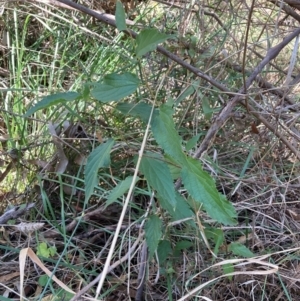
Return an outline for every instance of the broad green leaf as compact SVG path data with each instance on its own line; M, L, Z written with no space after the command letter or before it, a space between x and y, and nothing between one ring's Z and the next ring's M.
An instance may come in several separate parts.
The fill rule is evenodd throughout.
M85 167L85 201L87 202L92 194L93 194L94 189L98 182L98 172L99 168L105 167L109 167L110 163L110 152L112 147L114 143L114 139L109 139L107 142L102 144L95 149L93 151L89 156L87 160L87 163Z
M247 247L239 243L230 243L229 247L228 249L234 254L238 256L240 256L250 258L255 256Z
M49 277L48 275L44 274L45 275L41 275L38 280L39 285L43 287L48 283Z
M31 115L39 110L44 109L56 104L63 103L77 99L80 95L79 93L70 91L71 92L66 92L58 93L51 95L49 95L45 97L28 110L24 115L24 117L27 117Z
M168 154L176 161L182 165L186 161L186 157L182 150L181 142L181 138L175 129L175 125L172 117L173 111L171 108L165 105L162 105L159 110L159 114L155 115L152 121L151 126L153 134L158 144L162 147L164 151Z
M175 202L176 200L175 208L167 201L165 199L158 195L158 200L163 209L164 209L171 215L173 220L176 221L188 218L192 218L195 215L188 204L182 196L177 192L175 194ZM190 220L186 222L192 226L195 226L194 220Z
M222 244L223 244L224 240L224 233L222 229L207 227L205 229L205 234L207 238L212 238L214 242L215 245L214 250L214 254L216 254L216 256L219 252L219 249Z
M186 250L194 245L194 243L190 241L186 240L180 240L182 241L178 241L175 247L174 252L174 256L179 256L182 250Z
M228 274L232 274L234 271L234 267L232 263L228 263L223 265L222 264L222 268L225 275ZM232 276L228 276L229 280L232 280L233 276L231 275Z
M175 197L175 190L172 177L170 171L168 167L164 161L162 156L148 152L150 153L146 153L142 159L140 167L141 172L144 174L148 182L153 189L157 191L159 195L163 197L164 199L170 203L174 210L176 204Z
M138 35L136 39L137 46L136 49L136 54L139 58L140 57L147 53L147 52L155 50L158 45L158 44L162 43L168 39L168 38L172 38L172 36L167 34L161 33L156 29L143 29Z
M75 295L67 291L64 290L64 289L60 289L55 292L55 296L53 300L50 301L62 301L62 300L66 301L70 301L74 296Z
M191 138L186 144L186 151L188 151L192 149L194 147L195 147L199 139L202 135L202 133L198 134Z
M129 103L118 103L116 107L116 109L117 109L123 113L123 114L132 116L140 118L143 122L148 123L152 108L152 106L143 102L141 102L137 104ZM153 116L155 116L158 112L156 108L154 112L153 111Z
M214 55L215 55L216 48L217 47L212 45L208 48L200 55L201 59L205 59L210 58Z
M38 244L37 249L37 255L40 256L47 258L49 258L50 253L48 247L46 243L42 242L43 243Z
M176 107L185 99L192 94L198 89L199 89L200 81L201 80L194 80L178 97L175 102L175 107Z
M172 254L172 249L170 241L166 240L161 240L159 243L157 251L158 259L159 257L159 263L161 267L164 262L165 262L168 257L168 256Z
M171 173L173 180L178 179L180 176L181 170L181 166L179 166L176 160L175 160L170 156L166 154L165 153L164 158L165 160Z
M147 221L145 225L145 236L149 251L149 259L153 258L154 253L157 249L160 240L162 236L162 223L160 219L155 215L151 215Z
M172 107L174 106L175 101L172 97L168 97L165 103L167 106Z
M90 83L85 83L82 88L81 91L81 96L83 101L88 101L90 98Z
M48 248L49 252L49 254L50 256L54 256L56 254L57 250L58 249L54 246Z
M133 178L131 175L124 180L119 183L118 184L116 187L114 187L107 198L106 204L105 205L107 206L111 204L116 201L119 197L123 196L124 193L128 191L131 185ZM135 183L140 179L137 176Z
M195 92L195 88L192 85L188 85L190 86L186 89L180 94L176 100L175 104L176 108L182 101Z
M91 94L96 100L106 103L112 101L118 101L123 98L133 93L137 88L139 84L139 80L136 75L131 73L115 74L116 73L105 76L102 83L97 83L94 85L94 89L92 89Z
M203 97L202 100L202 107L204 115L207 120L210 120L214 111L211 107L210 103L207 97Z
M11 298L7 298L3 296L0 295L0 301L12 301L12 299Z
M206 210L210 217L221 223L228 225L236 224L236 213L234 208L232 204L222 195L216 190L215 184L211 176L207 172L203 171L200 161L192 158L187 158L186 163L183 167L181 174L182 180L185 187L190 194L194 199L196 201L203 204L205 210Z
M176 274L176 272L174 268L172 267L174 266L170 266L166 271L169 276L170 274L172 278L173 276L172 275Z
M12 301L12 299L11 298L7 298L3 296L0 295L0 301Z
M116 14L115 12L116 23L117 29L120 31L126 30L127 29L125 17L125 11L122 2L119 0L117 0L116 5Z

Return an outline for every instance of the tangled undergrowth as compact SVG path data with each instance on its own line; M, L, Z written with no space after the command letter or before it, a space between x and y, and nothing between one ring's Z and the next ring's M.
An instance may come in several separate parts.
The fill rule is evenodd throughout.
M3 2L0 22L1 38L0 79L1 114L0 125L1 157L0 274L0 300L13 300L21 295L30 300L78 300L87 297L107 300L299 300L299 233L300 209L298 196L300 191L299 174L299 93L298 38L286 40L298 26L300 16L294 2L258 1L252 3L247 1L181 1L174 3L169 1L125 1L126 25L135 32L155 28L168 35L159 51L149 51L139 57L137 49L144 41L135 42L133 33L129 36L92 16L70 7L59 1L33 1ZM171 132L155 133L155 123L151 124L153 131L145 135L152 105L155 113L162 112L168 117L168 129L176 130L186 158L197 158L206 172L216 182L216 189L232 203L236 213L235 223L225 223L211 216L212 209L207 203L198 201L188 183L180 181L183 167L171 155L162 138L173 137ZM136 89L125 95L119 103L103 100L95 91L96 83L108 83L108 76L120 75L127 80L128 73L138 76L139 82ZM158 189L164 169L167 165L176 188L176 198L184 200L180 208L172 211ZM108 160L103 153L103 166L93 169L97 180L89 196L86 178L89 173L86 167L94 151L107 144ZM117 228L145 136L147 137L143 162L119 232ZM83 5L94 11L104 12L106 20L114 20L114 2L82 1ZM116 242L107 272L104 267L116 236ZM101 274L106 275L101 291L96 292ZM249 79L262 62L267 62L250 82ZM153 180L147 173L152 167L158 171ZM42 99L45 105L28 114ZM276 45L283 45L276 55L272 56ZM155 157L154 166L144 164ZM224 205L224 217L230 210ZM215 127L214 135L208 136Z

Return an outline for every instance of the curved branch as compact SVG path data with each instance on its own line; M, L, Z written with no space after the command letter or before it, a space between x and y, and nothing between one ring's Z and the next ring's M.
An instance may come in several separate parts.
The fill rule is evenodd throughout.
M285 0L283 4L282 1L274 0L267 0L270 2L276 5L286 12L287 14L291 16L296 20L299 22L300 22L300 16L292 7L296 8L296 9L300 9L300 1L286 0ZM295 3L295 1L297 3L297 7ZM291 7L289 6L293 6Z

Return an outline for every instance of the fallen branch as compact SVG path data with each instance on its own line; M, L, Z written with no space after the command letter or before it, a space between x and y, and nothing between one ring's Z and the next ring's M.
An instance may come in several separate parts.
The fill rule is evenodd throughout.
M9 220L18 218L19 217L23 215L29 210L34 207L35 207L35 203L31 203L26 205L26 207L22 208L20 207L22 206L17 206L10 209L3 214L0 218L0 225L6 224Z

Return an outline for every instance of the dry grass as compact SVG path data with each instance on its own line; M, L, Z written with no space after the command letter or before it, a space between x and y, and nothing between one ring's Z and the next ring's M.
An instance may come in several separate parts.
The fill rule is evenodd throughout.
M31 103L53 92L82 89L83 83L96 80L103 74L131 68L130 42L113 30L78 12L41 4L33 1L7 3L0 23L2 35L0 64L2 111L0 123L2 149L1 204L36 202L35 211L12 219L17 225L21 222L44 222L44 228L29 236L10 223L2 227L0 235L0 297L15 299L20 294L19 251L27 247L36 251L41 243L56 247L56 254L43 259L43 264L75 292L92 282L101 273L122 208L122 201L106 207L105 202L108 192L126 175L131 175L134 168L134 157L138 152L142 138L141 123L91 101L74 104L68 112L61 107L38 113L33 119L25 120L22 115ZM199 209L197 221L197 231L184 221L173 222L154 200L150 207L151 193L146 184L137 187L114 253L112 264L114 268L106 279L103 300L128 300L135 299L144 273L144 300L277 300L299 300L299 235L300 209L298 197L300 190L298 158L278 136L278 132L298 150L299 130L298 83L288 89L284 88L294 45L289 45L266 67L261 75L263 79L288 96L288 101L256 82L249 89L248 103L256 110L252 112L241 105L236 106L230 117L212 142L209 149L201 158L204 167L216 180L218 188L234 205L238 214L238 225L230 227L219 226ZM287 26L279 24L285 13L270 2L260 1L255 3L252 20L248 21L250 3L238 1L232 5L224 1L206 1L193 7L194 11L183 1L173 6L161 4L143 3L134 8L132 16L140 15L139 23L177 34L178 38L164 46L224 84L234 93L243 85L243 79L260 61L268 49L282 40L293 28L293 22ZM214 117L228 101L228 96L156 53L151 53L140 68L146 82L141 88L142 100L152 99L164 76L164 88L159 91L157 101L163 103L172 98L177 105L175 120L185 143L199 134L198 145L209 128ZM110 136L117 137L118 142L112 153L111 169L101 174L96 193L81 216L84 205L84 190L82 161L97 143ZM163 239L165 255L159 254L147 262L144 252L143 219L149 207L158 212L166 230ZM29 259L26 263L24 291L29 300L36 300L56 296L57 300L71 300L53 283L47 286L40 270ZM69 130L61 134L64 152L70 163L66 172L60 177L54 171L59 162L58 151L46 124L49 120L62 126L69 121ZM232 252L233 243L239 243L253 253L254 257L246 259ZM99 1L84 2L90 8L111 13L111 7L104 9ZM193 83L199 87L196 92L181 98L181 93ZM262 116L273 126L273 131L254 117L253 112ZM244 60L245 30L250 25L246 56ZM95 296L96 284L86 292L91 297ZM196 144L186 152L193 156L197 148ZM292 76L298 75L299 66L296 61ZM157 149L157 145L150 140L147 149ZM187 295L195 290L194 297ZM159 262L163 255L167 260Z

